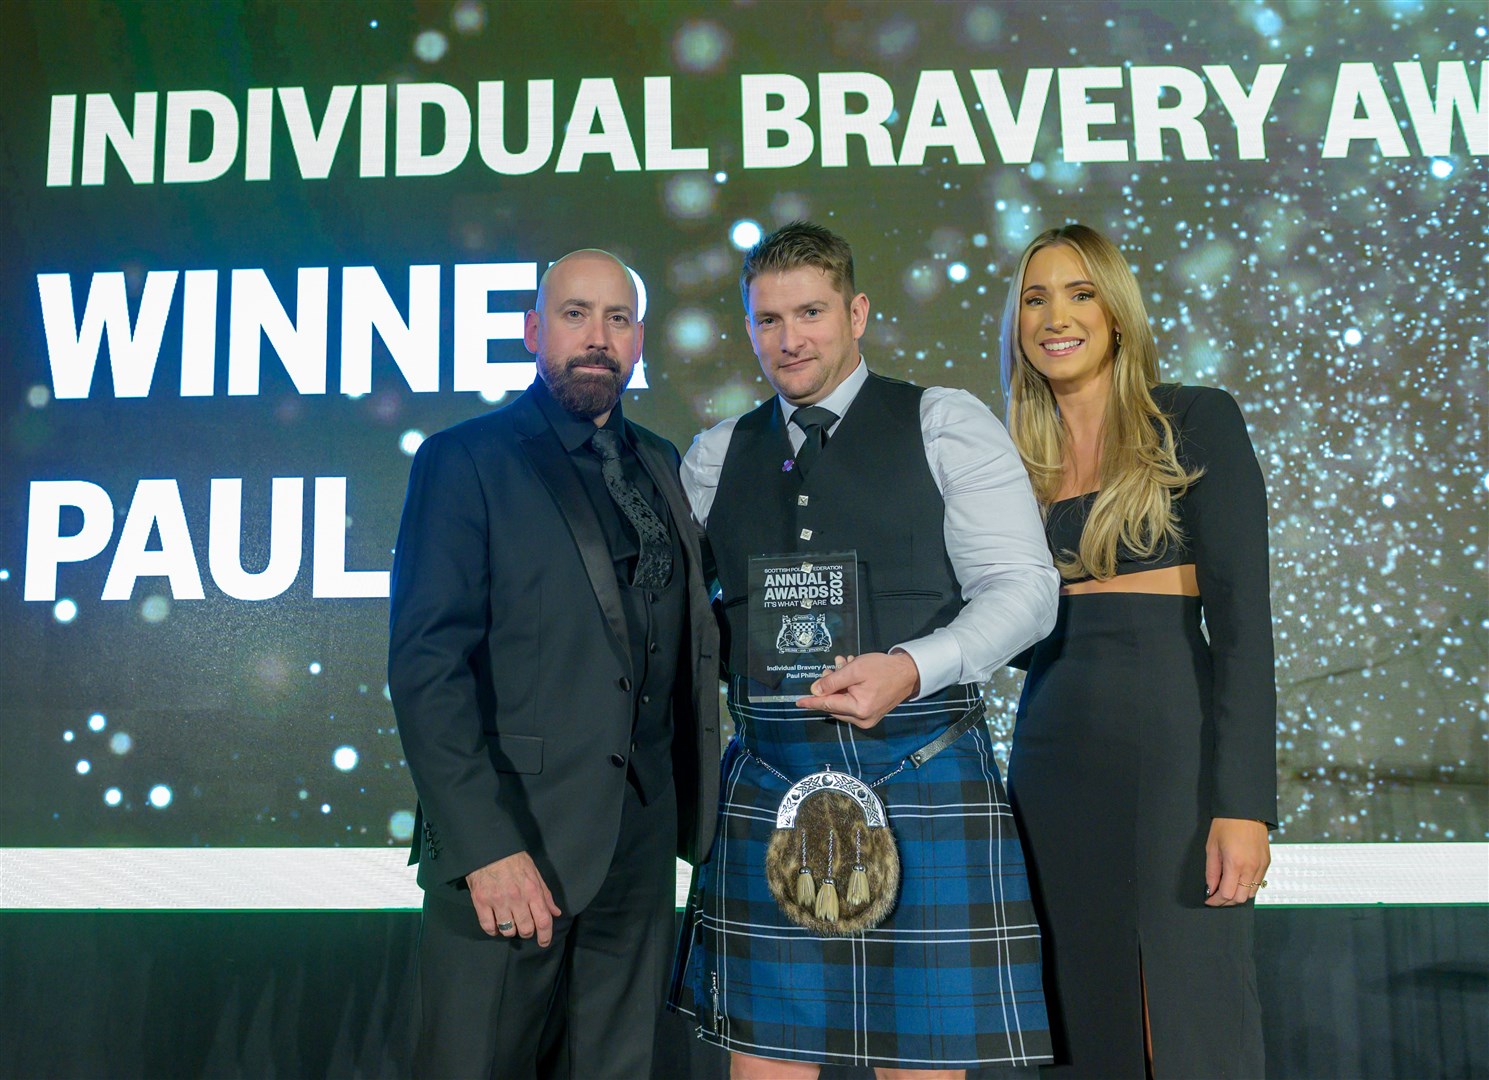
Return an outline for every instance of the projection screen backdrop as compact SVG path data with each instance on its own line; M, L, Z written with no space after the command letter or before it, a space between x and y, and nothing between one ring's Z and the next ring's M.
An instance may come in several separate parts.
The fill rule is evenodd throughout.
M809 217L849 237L872 309L864 354L883 373L971 390L998 411L996 322L1020 248L1042 228L1082 220L1118 240L1143 284L1168 380L1221 385L1242 403L1269 487L1280 712L1281 844L1420 844L1414 881L1484 864L1486 831L1485 321L1487 25L1482 5L1420 2L507 4L459 3L8 4L0 12L8 90L0 104L0 344L0 637L0 905L191 905L202 874L264 872L233 906L310 903L327 894L302 881L367 873L369 903L417 902L400 856L412 828L413 794L385 690L388 566L411 455L425 435L496 405L532 379L520 323L547 262L580 245L617 251L643 282L648 349L625 410L679 444L768 394L744 334L737 282L740 249L770 227ZM1018 681L1011 672L987 686L1001 749L1011 737Z

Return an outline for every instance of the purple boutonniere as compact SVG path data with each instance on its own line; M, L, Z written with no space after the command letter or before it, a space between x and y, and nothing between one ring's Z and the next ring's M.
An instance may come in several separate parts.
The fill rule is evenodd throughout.
M792 471L795 465L795 459L789 458L782 463L781 470L784 473L788 473Z

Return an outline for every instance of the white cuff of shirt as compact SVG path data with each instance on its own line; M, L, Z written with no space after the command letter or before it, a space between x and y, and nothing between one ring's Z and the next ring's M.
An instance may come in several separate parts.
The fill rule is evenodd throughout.
M954 634L947 628L940 628L927 636L894 646L890 651L900 651L910 656L919 671L919 691L909 700L918 700L935 693L959 681L962 669L962 650Z

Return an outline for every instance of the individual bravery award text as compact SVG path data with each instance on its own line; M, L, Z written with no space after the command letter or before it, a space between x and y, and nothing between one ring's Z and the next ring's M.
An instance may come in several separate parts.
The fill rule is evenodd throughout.
M859 654L857 551L753 557L749 560L748 665L751 698L756 701L791 702L810 693L810 687L834 661L834 656Z

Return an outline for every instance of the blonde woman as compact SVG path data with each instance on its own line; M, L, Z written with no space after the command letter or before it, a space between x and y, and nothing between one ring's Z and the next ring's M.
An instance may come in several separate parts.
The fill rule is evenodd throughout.
M1041 234L1024 252L1005 308L1000 355L1008 428L1031 476L1063 583L1056 630L1032 651L1015 730L1009 782L1048 939L1046 976L1057 1043L1055 1075L1097 1077L1254 1077L1263 1072L1263 1051L1252 949L1252 902L1268 871L1268 831L1276 820L1275 709L1265 490L1241 413L1231 397L1218 389L1158 384L1155 344L1137 282L1116 246L1089 227L1070 225Z

